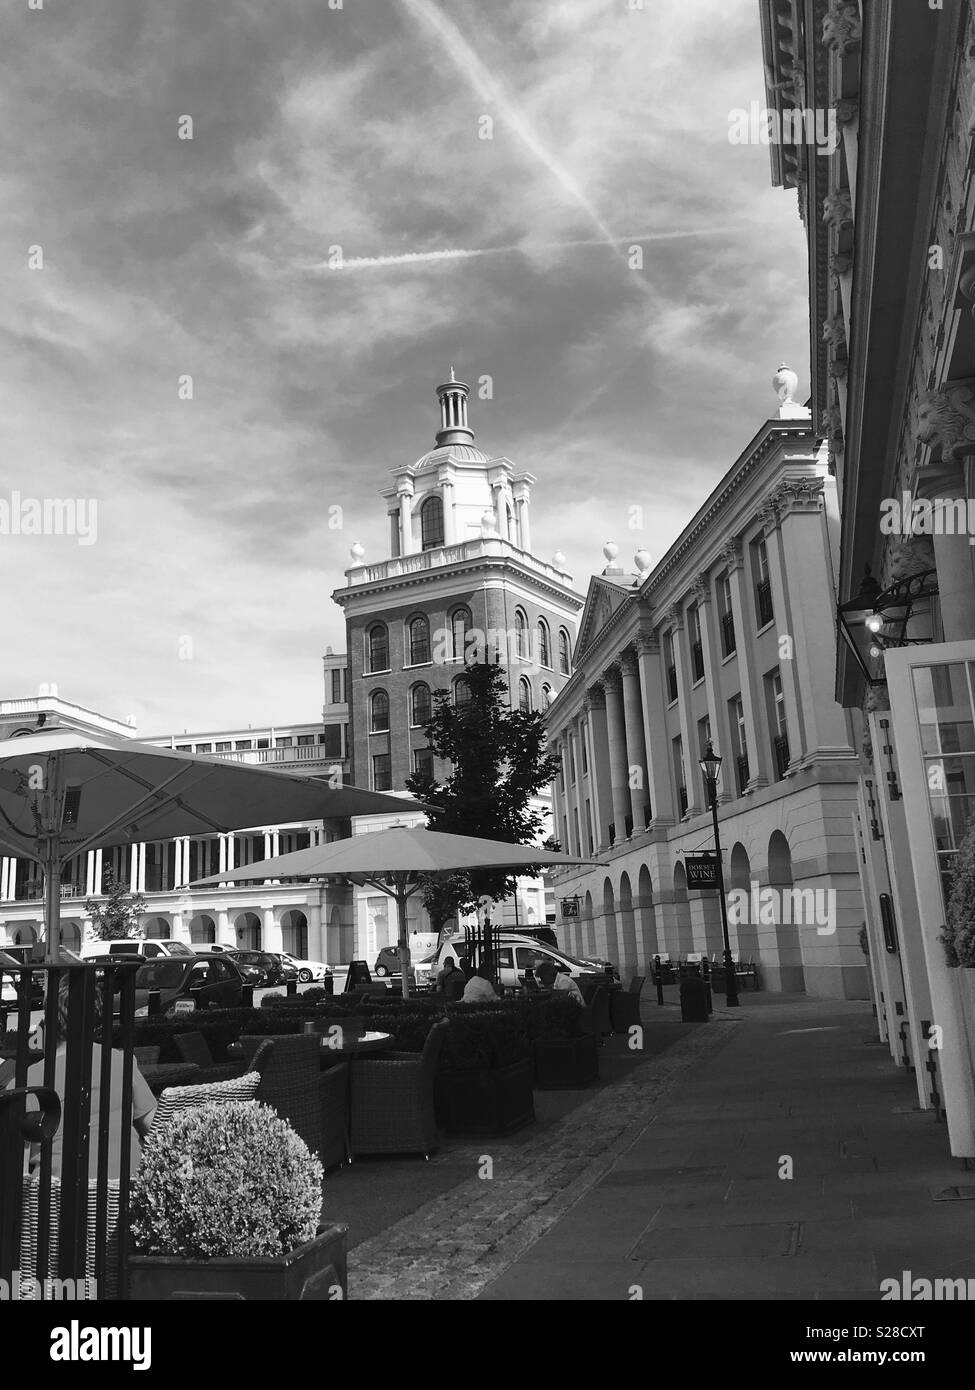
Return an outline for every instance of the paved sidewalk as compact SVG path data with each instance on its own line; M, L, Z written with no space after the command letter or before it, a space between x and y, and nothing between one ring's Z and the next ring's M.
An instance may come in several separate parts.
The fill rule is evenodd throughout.
M350 1297L361 1299L726 1299L877 1299L885 1277L975 1278L975 1201L936 1201L934 1195L955 1186L975 1194L975 1176L948 1157L945 1128L917 1110L913 1079L894 1068L867 1005L766 996L746 997L740 1010L727 1010L716 996L715 1017L521 1144L485 1142L448 1156L470 1164L469 1177L355 1248L350 1257ZM643 1010L648 1030L676 1013L651 1003ZM476 1176L482 1157L493 1158L493 1177Z

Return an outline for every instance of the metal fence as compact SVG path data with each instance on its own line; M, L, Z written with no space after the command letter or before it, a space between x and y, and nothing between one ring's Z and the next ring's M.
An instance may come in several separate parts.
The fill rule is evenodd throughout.
M78 1297L124 1297L133 1111L132 1091L136 963L85 965L10 965L8 957L0 963L0 978L7 988L0 1009L0 1276L10 1288L30 1274L29 1298L62 1299L70 1286Z

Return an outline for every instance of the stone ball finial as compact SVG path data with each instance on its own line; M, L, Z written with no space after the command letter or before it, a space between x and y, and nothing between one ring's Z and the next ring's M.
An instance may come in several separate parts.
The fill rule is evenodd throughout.
M798 375L783 362L772 379L772 384L782 405L794 402L794 393L798 388Z
M480 524L482 537L487 537L497 535L497 520L493 511L488 508L483 513L480 520Z
M619 553L619 546L613 542L609 541L604 544L602 552L604 557L608 564L613 564Z
M559 550L554 553L552 559L552 563L555 568L563 572L567 563L566 556Z
M360 564L364 558L365 554L365 549L359 542L355 542L350 548L350 556L354 564Z
M643 574L649 569L652 563L651 553L641 546L636 552L634 556L634 563L639 574Z

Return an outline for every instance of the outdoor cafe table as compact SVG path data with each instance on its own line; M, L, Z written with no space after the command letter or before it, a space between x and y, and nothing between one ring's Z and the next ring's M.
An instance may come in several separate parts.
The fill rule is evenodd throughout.
M345 1141L347 1160L351 1164L353 1160L351 1140L353 1070L352 1065L357 1057L392 1050L396 1042L394 1034L376 1031L359 1034L342 1029L341 1045L337 1045L337 1037L330 1038L323 1033L319 1067L324 1071L343 1058L349 1058L350 1070L346 1092Z

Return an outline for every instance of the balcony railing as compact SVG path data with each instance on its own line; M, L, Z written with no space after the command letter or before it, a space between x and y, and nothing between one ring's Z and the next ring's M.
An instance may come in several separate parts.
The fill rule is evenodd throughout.
M737 756L735 761L738 797L743 796L746 788L750 779L749 764L747 753Z
M729 611L721 616L721 626L723 655L728 656L736 651L736 639L733 613Z
M280 764L320 761L330 763L341 763L345 759L339 754L330 754L324 745L318 744L244 750L223 750L204 755L220 759L250 764L282 763Z
M703 651L703 647L701 641L695 641L692 645L691 649L693 678L695 682L704 679L705 671Z
M449 545L439 545L426 550L372 564L365 564L351 568L345 572L349 585L356 585L383 582L389 579L485 558L512 559L522 566L565 586L569 578L566 572L537 558L500 537L491 537L471 540Z
M774 613L772 603L770 580L762 580L756 587L756 601L758 616L758 627L762 628L773 621Z
M776 736L773 740L773 748L778 779L784 778L789 767L790 759L789 743L786 734Z
M672 703L676 701L678 697L678 686L676 666L672 664L667 667L667 684L669 701Z

